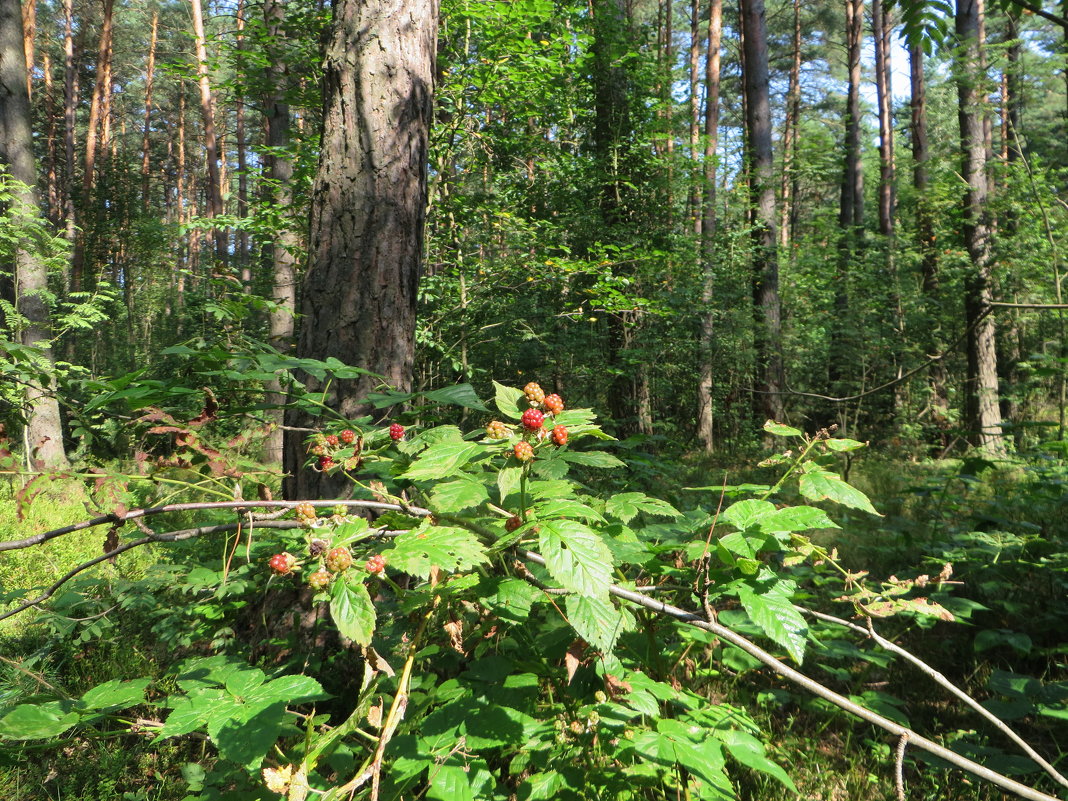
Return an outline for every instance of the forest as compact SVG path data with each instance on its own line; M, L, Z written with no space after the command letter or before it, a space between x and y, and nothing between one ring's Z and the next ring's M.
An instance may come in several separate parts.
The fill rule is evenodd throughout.
M0 795L19 801L307 801L612 801L1068 799L1068 300L1068 0L301 0L0 0Z

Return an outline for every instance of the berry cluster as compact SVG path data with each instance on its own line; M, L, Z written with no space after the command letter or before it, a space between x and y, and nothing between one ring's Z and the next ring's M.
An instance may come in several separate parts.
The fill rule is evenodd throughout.
M305 564L307 585L318 592L328 589L335 577L354 567L354 557L349 548L344 546L331 547L329 540L313 537L308 540L308 556L317 569ZM302 560L287 551L272 555L268 561L269 568L275 575L286 576L294 574L302 565ZM314 504L305 502L295 505L294 510L297 518L306 529L327 522L319 517ZM376 554L370 556L364 564L364 570L373 575L384 575L387 562L385 555ZM348 507L344 504L337 504L332 507L333 523L342 522L348 518Z
M335 434L316 433L308 442L307 453L314 458L314 467L321 472L329 472L340 466L347 471L356 471L362 463L361 454L363 438L351 429L345 429ZM404 439L406 431L405 427L398 423L392 423L388 429L389 438L394 442Z
M564 410L564 403L561 397L555 393L547 395L537 382L530 382L522 390L529 406L522 413L518 430L498 420L491 421L485 428L486 438L494 440L502 440L516 437L520 440L513 443L513 454L518 461L525 463L534 459L534 446L539 443L550 442L561 447L567 444L569 436L567 428L561 424L551 425L551 431L547 429L547 417L559 415Z

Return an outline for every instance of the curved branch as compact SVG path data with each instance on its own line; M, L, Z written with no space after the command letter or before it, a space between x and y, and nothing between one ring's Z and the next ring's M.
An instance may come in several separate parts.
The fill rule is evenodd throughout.
M611 595L710 632L747 653L786 679L849 713L885 730L899 738L907 735L909 744L926 751L951 764L1031 801L1061 801L1053 797L966 758L935 742L850 700L781 661L746 638L716 622L707 620L692 612L673 606L613 584L608 588ZM538 554L530 551L520 550L522 557L545 567L545 560Z
M802 613L824 621L842 626L872 639L885 650L901 656L938 684L987 720L1016 744L1034 761L1062 786L1068 787L1068 780L1006 724L991 713L976 700L955 685L945 676L907 650L878 634L874 629L869 618L867 628L847 620L810 609L800 608Z
M42 533L20 540L0 542L0 552L31 547L60 536L101 525L120 523L163 513L219 509L236 509L267 508L290 509L302 504L309 504L316 507L331 507L337 505L352 507L404 512L420 516L429 516L429 510L411 506L375 501L338 499L313 501L270 501L248 500L216 502L200 502L180 503L132 510L121 516L114 514L102 515L92 519ZM257 520L256 525L264 525Z

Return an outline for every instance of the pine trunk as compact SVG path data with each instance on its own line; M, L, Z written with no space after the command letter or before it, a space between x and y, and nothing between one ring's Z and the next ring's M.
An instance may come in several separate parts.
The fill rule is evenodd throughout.
M422 258L427 179L428 130L431 120L438 9L436 0L385 0L375 3L335 0L333 28L324 61L324 110L319 166L312 193L308 270L303 283L298 355L322 360L332 357L381 375L390 386L403 391L411 387L414 353L416 297ZM305 468L304 434L288 431L285 446L286 490L288 497L319 497L340 492L347 480ZM325 403L347 420L373 411L365 399L383 380L375 376L335 380L327 385L311 375L303 377L310 392L323 392ZM294 411L286 418L301 428L317 423L305 414Z

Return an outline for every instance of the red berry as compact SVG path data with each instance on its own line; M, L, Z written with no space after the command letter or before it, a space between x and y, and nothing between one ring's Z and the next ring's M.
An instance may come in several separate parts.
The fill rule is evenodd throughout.
M562 425L557 425L553 428L552 435L553 441L559 446L564 446L568 440L568 431L566 427Z
M365 568L369 573L376 574L381 574L385 572L386 560L384 556L379 554L370 557L365 564Z
M544 420L544 416L542 412L536 409L528 409L523 414L521 420L524 427L529 431L536 431L542 428Z
M516 459L523 462L533 459L534 454L532 445L524 441L514 444L514 454Z
M389 429L390 438L395 441L400 440L403 438L405 431L405 427L397 423L393 423Z
M344 547L338 547L331 550L327 553L324 561L327 569L334 573L339 573L344 571L351 567L353 560L350 551Z
M541 403L545 396L545 394L540 385L535 382L529 382L524 388L524 392L528 400L533 404Z
M324 570L319 570L307 576L307 582L314 590L322 590L329 586L333 576L328 572Z
M280 575L286 575L292 572L297 563L296 557L286 552L273 555L269 561L270 568L276 573Z
M334 467L336 463L333 458L327 455L319 456L318 465L320 471L327 471Z
M356 437L355 432L349 429L346 429L340 432L339 437L340 441L346 445L350 445L354 442Z
M506 439L509 435L510 431L508 426L504 423L496 420L489 423L486 427L486 433L488 438L495 439Z
M523 522L519 516L513 516L507 520L505 524L506 531L512 532L519 528L523 523Z
M556 394L552 394L545 397L542 402L546 409L553 414L560 414L564 408L564 403L561 397Z
M326 437L326 441L329 446L333 447L337 447L339 444L339 436L331 434Z

